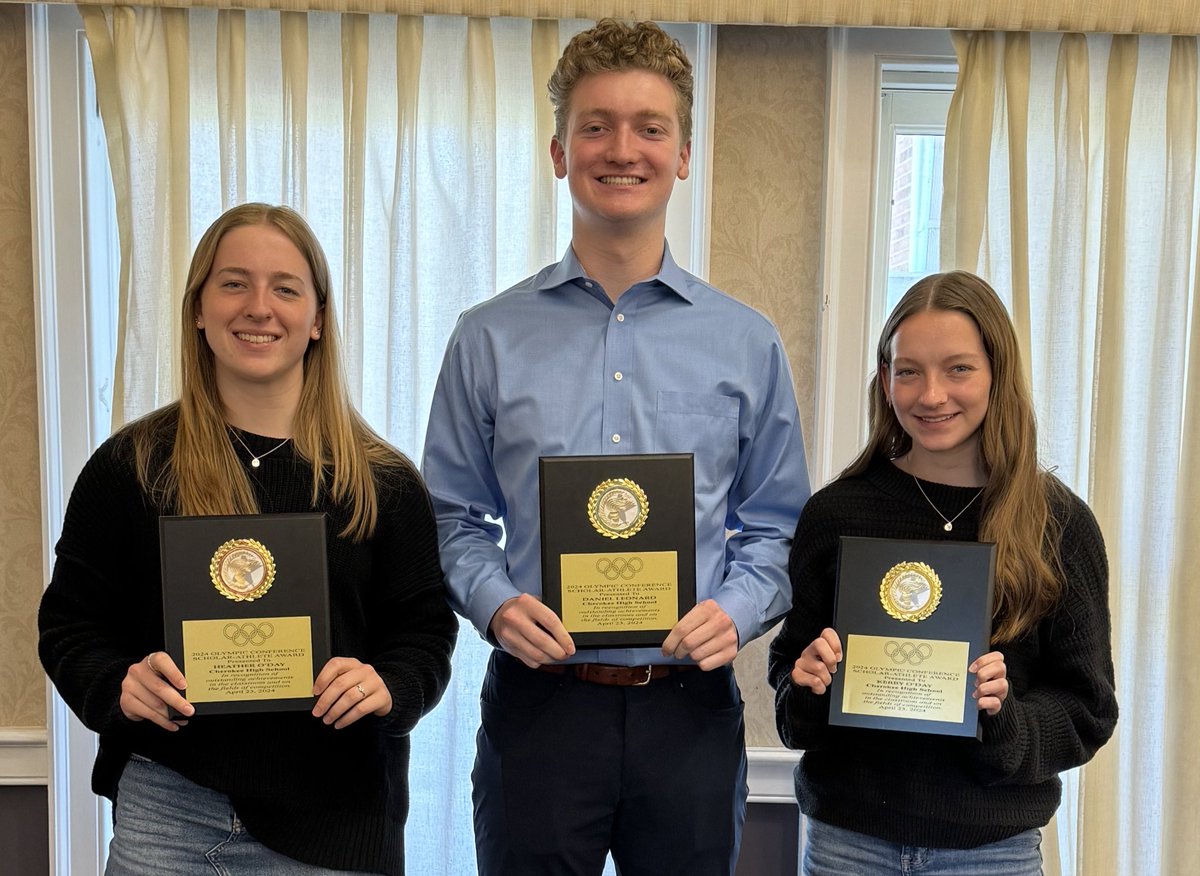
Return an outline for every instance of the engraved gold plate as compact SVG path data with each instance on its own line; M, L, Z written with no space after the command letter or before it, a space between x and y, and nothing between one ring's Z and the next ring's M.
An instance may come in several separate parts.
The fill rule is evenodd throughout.
M588 517L595 530L606 537L614 539L629 538L642 529L648 516L649 506L646 494L638 484L627 478L617 478L603 481L593 491L588 502Z
M901 621L919 622L931 616L939 605L942 594L942 585L939 577L933 568L922 562L903 562L893 566L882 579L879 592L882 606L889 615Z
M261 597L270 589L275 579L276 569L272 554L262 543L252 539L233 539L222 544L214 554L210 562L210 577L217 590L228 599L236 601L252 601Z

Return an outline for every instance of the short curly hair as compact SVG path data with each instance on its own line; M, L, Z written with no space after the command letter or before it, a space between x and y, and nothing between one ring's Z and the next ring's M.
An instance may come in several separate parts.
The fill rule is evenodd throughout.
M570 109L570 97L579 80L589 74L641 69L664 75L675 89L681 144L691 140L694 77L691 64L681 44L652 22L640 22L632 25L606 17L589 29L575 35L567 45L548 83L549 96L555 111L555 137L562 141Z

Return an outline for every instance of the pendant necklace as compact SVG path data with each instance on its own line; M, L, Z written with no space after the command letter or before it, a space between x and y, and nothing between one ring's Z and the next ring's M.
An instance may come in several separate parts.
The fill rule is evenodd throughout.
M922 495L930 506L944 522L943 531L949 532L953 530L953 524L981 495L986 487L981 487L979 490L957 514L952 518L947 518L929 497L921 484L920 480L914 475L912 476Z
M246 451L251 457L250 466L256 469L260 467L260 460L273 453L289 442L291 438L285 439L274 447L261 454L256 454L247 446L234 427L230 426L230 431L238 442Z

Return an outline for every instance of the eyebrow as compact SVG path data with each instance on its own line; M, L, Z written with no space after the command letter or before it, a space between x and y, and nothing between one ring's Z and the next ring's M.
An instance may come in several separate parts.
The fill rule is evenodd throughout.
M273 280L290 280L300 283L305 283L304 278L285 271L270 272L269 277ZM244 277L249 277L252 273L247 269L235 266L227 266L218 269L215 273L220 274L233 274Z
M655 110L647 110L634 113L634 118L640 121L652 120L662 122L670 123L674 120L672 116ZM594 107L579 111L580 121L589 116L598 116L608 119L621 114L616 110L603 107Z
M945 357L940 360L940 364L959 360L986 360L988 357L984 354L972 352L958 352ZM920 364L922 360L911 357L894 357L890 364L895 365L898 363L903 363Z

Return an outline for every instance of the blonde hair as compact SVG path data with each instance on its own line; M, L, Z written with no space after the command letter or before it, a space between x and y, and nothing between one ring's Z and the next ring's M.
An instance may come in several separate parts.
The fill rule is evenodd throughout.
M590 74L631 70L645 70L662 75L669 80L675 90L681 144L690 142L692 131L693 83L692 67L681 44L652 22L642 22L631 25L609 18L604 18L591 28L575 35L569 42L548 83L549 96L555 111L555 138L561 142L564 138L570 107L571 94L580 79Z
M863 451L838 477L861 474L878 455L893 461L909 452L913 441L899 423L884 391L881 371L890 365L892 338L903 321L916 313L931 311L954 311L968 316L978 329L993 372L987 411L980 429L980 451L986 475L979 540L997 543L997 559L993 643L1008 642L1030 631L1061 599L1064 575L1059 552L1062 527L1052 512L1053 501L1066 493L1063 484L1038 466L1036 423L1030 391L1023 372L1016 334L1003 302L988 283L969 272L955 271L928 276L914 284L901 299L882 328L877 350L877 369L869 385L869 438Z
M182 305L181 399L126 426L133 443L138 480L159 502L183 515L250 514L259 512L249 478L232 445L217 386L214 356L202 330L196 326L202 292L210 273L220 241L231 229L243 226L271 226L284 234L299 250L310 267L318 310L323 316L321 337L310 341L303 357L303 381L299 403L293 418L293 444L296 455L311 464L313 506L327 483L332 501L350 506L350 520L340 535L359 541L373 533L379 511L372 465L385 466L416 477L413 465L368 426L350 402L341 364L336 320L330 294L330 274L325 254L308 224L296 211L286 207L249 202L226 211L203 233L192 257ZM173 438L169 458L162 454Z

